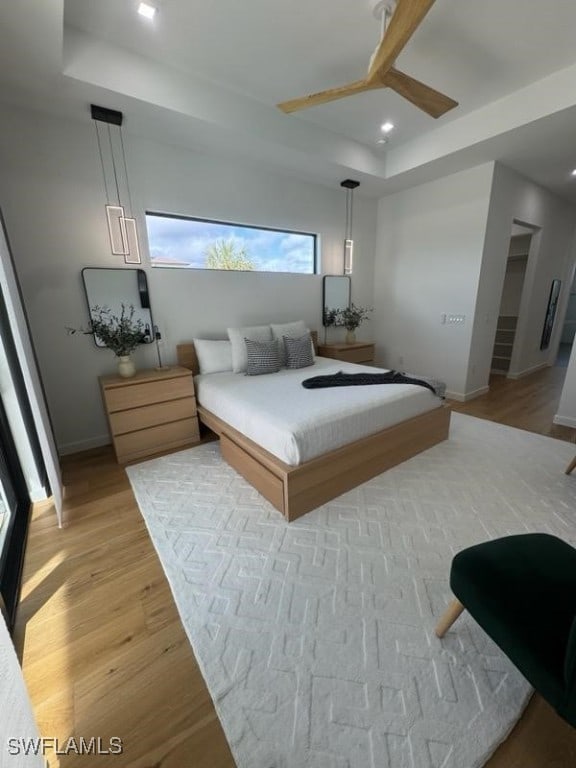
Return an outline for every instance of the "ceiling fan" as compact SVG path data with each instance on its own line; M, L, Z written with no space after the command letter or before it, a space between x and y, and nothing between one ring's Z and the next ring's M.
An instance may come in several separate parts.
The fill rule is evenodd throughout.
M348 84L281 103L277 105L284 113L289 113L336 100L366 91L384 88L390 88L432 117L437 118L457 106L458 102L393 67L395 61L433 4L436 0L398 0L394 8L387 4L386 0L375 2L374 14L382 18L382 34L381 39L371 58L366 78Z

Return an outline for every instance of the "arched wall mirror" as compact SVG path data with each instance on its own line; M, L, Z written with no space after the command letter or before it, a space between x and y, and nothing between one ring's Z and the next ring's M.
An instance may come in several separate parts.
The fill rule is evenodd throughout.
M349 276L328 275L323 277L323 318L327 310L341 310L349 307L350 301L351 282Z
M154 340L153 325L146 273L140 269L118 268L95 268L87 267L82 270L82 274L88 308L90 315L93 307L109 307L115 315L120 315L122 304L128 309L132 305L135 309L134 320L140 319L148 332L143 343L149 343ZM94 336L95 344L101 348L105 346L99 338Z

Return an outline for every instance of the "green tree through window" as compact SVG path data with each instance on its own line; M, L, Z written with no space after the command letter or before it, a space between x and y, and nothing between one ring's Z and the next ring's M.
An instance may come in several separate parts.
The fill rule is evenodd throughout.
M254 265L245 248L236 244L231 238L227 240L219 240L212 243L207 247L205 252L207 269L234 270L243 270L248 271L254 269Z

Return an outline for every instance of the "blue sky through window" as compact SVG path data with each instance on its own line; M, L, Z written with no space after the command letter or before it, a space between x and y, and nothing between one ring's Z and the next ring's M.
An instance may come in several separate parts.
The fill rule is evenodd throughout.
M304 273L313 275L315 268L315 236L310 234L286 232L201 220L146 214L146 221L152 266L204 269L211 268L206 262L211 245L225 243L235 255L242 253L254 271Z

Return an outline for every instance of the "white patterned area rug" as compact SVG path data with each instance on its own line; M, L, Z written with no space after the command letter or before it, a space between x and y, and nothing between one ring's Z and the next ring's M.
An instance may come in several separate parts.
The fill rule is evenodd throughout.
M450 599L448 576L452 555L466 546L503 535L533 531L551 532L576 545L576 479L563 474L575 451L574 445L454 413L449 439L290 524L220 457L218 443L211 443L127 468L139 505L172 588L181 617L239 768L475 768L483 764L519 718L531 692L527 683L467 614L462 616L442 641L434 636L434 625Z

